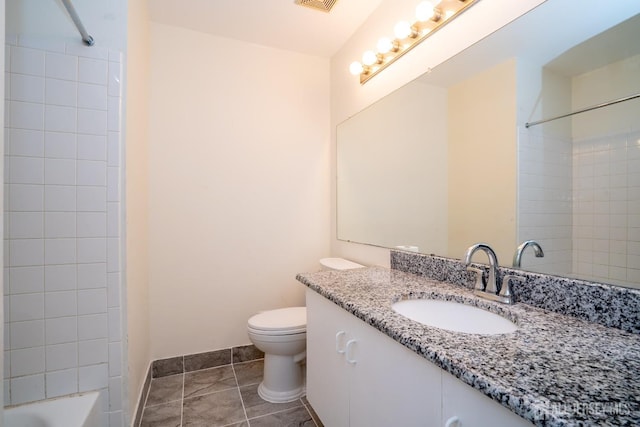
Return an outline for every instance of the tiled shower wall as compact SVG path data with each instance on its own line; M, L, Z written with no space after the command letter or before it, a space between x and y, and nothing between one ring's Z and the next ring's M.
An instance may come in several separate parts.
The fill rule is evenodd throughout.
M523 129L519 132L518 143L518 241L536 240L543 248L546 257L536 258L531 248L525 251L522 260L522 267L528 270L561 275L571 274L572 268L572 159L572 144L570 139L543 133L536 129Z
M122 407L123 365L120 257L121 222L120 157L121 53L101 48L7 36L5 84L6 103L5 156L5 254L4 267L5 333L5 405L13 405L92 390L101 390L105 425L120 426L124 425Z
M573 152L574 222L573 230L574 242L574 272L581 277L587 277L623 285L640 283L640 131L578 141L574 141Z

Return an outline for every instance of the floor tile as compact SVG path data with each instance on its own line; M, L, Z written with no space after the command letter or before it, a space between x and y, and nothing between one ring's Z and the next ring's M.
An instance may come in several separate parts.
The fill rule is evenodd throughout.
M140 427L180 427L181 423L181 418L182 402L179 400L173 402L167 403L145 408L143 414Z
M301 399L303 403L309 412L311 416L317 427L324 427L323 423L320 420L314 409L313 409L306 396L303 396Z
M310 414L304 406L300 406L300 407L256 418L250 419L249 422L251 427L315 427L315 425Z
M231 350L229 349L222 350L202 353L184 356L184 366L185 372L188 372L205 369L231 364Z
M180 374L184 372L184 367L183 356L173 357L173 358L157 360L153 362L152 367L152 374L153 378L173 375Z
M220 427L235 423L240 423L246 419L242 404L238 390L236 388L228 390L209 394L201 396L184 399L183 408L183 420L182 427Z
M157 378L152 379L148 396L146 406L150 406L182 399L183 383L183 374Z
M184 398L193 397L229 389L237 387L237 385L233 369L230 364L222 367L202 370L186 373L184 380Z
M253 345L246 345L248 346L234 347L232 351L233 356L233 363L240 363L264 358L264 352L260 351Z
M243 386L253 384L257 384L262 381L264 362L263 360L257 360L248 362L235 364L233 366L236 374L237 380L239 386Z
M286 403L271 403L264 400L260 397L257 390L258 388L258 384L240 387L240 391L248 419L297 407L302 407L302 401L298 399L292 402Z

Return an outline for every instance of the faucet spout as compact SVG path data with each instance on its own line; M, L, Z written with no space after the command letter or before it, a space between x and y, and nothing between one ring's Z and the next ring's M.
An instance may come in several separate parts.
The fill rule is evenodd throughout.
M535 256L538 257L544 257L544 253L540 245L536 241L532 240L527 240L518 246L514 255L513 260L513 267L517 268L521 267L521 261L523 253L526 248L530 246L533 248Z
M489 261L489 276L484 291L490 293L497 294L499 290L497 286L497 274L498 264L497 255L489 245L482 243L477 243L468 248L462 261L465 263L465 266L469 266L472 257L476 251L481 250L487 254Z

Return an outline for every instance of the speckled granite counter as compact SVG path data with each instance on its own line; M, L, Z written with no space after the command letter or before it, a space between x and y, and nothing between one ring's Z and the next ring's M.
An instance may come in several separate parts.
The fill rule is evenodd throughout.
M508 306L476 298L467 288L379 267L373 267L340 272L327 271L297 275L298 280L354 315L526 419L543 426L640 425L640 336L573 317L546 311L520 303ZM391 303L404 298L432 298L462 302L484 308L514 320L519 328L515 333L502 335L476 335L452 332L420 324L393 312Z

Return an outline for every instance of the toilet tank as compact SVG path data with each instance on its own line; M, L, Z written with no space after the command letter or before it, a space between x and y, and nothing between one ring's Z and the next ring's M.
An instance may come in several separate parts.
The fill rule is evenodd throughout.
M338 271L343 270L347 270L359 268L363 268L364 266L360 264L341 258L325 258L321 259L320 258L321 270L334 270Z

